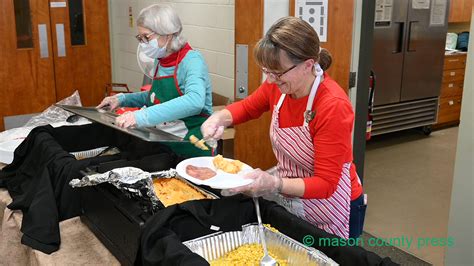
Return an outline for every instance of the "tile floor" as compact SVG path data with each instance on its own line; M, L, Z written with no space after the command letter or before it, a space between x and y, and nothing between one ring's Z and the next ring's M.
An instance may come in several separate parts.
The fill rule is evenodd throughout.
M447 231L456 146L457 142L458 128L453 127L436 131L429 136L425 136L420 131L412 130L393 133L375 137L367 143L365 166L365 177L364 181L365 191L368 195L368 206L364 231L369 233L379 238L392 239L404 237L413 241L409 248L407 242L398 245L404 250L422 259L435 265L444 265L444 256L445 248L439 246L434 242L428 246L423 244L428 242L427 238L436 239L447 238Z

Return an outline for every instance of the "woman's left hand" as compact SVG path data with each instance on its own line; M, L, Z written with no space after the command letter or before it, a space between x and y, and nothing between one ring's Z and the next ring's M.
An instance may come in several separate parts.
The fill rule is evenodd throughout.
M231 196L236 194L241 193L254 197L258 197L269 194L276 193L278 189L281 185L282 179L276 176L268 174L268 173L259 169L257 169L245 175L243 178L254 179L254 182L248 185L230 189L222 190L221 194L224 196Z
M135 127L136 125L136 121L134 112L126 112L115 119L115 124L120 127L124 128Z

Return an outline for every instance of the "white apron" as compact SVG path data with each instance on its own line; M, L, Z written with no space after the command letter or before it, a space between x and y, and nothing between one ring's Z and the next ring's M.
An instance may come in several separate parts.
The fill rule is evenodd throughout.
M316 78L311 90L304 115L305 117L303 125L298 127L279 128L279 110L285 98L285 94L282 95L273 111L270 129L270 136L273 150L278 162L277 167L277 173L279 177L298 178L302 178L314 176L314 159L315 153L308 123L314 118L314 112L311 111L313 103L323 72L319 64L315 64ZM351 162L344 164L341 170L341 176L336 190L329 199L304 199L284 196L280 194L270 195L269 199L273 200L283 206L289 211L299 217L315 225L319 228L328 232L347 239L349 236L349 221L351 192L350 171Z

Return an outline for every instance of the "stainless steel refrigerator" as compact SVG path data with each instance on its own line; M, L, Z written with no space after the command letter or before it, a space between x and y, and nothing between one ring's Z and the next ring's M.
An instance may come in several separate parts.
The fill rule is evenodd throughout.
M449 5L449 0L377 0L376 4L374 28L373 63L373 69L376 78L373 102L374 106L371 114L373 118L372 135L381 134L415 127L428 126L436 122L438 106L438 97L440 93Z

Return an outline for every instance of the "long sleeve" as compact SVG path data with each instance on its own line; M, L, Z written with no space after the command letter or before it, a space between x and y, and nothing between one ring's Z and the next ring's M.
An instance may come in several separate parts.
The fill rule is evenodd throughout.
M210 103L211 91L208 73L208 69L203 58L199 53L188 52L188 54L178 66L178 79L181 91L183 91L183 95L163 103L157 104L136 112L135 115L138 127L153 126L162 123L200 114L203 111L209 114L212 112ZM209 102L208 106L205 105Z
M265 81L261 86L248 97L241 101L231 104L225 108L232 113L233 124L239 124L245 122L249 120L258 118L265 112L269 110L270 106L270 95L272 87Z
M119 94L119 98L120 106L127 107L138 107L140 108L146 105L146 99L148 95L148 91L144 91L142 92L129 93L123 94Z
M314 177L304 178L305 190L303 198L315 198L322 199L330 197L337 188L343 169L344 164L352 161L352 144L351 144L354 115L351 105L348 101L338 98L333 98L326 101L322 102L317 110L317 121L312 125L314 130L313 143L315 151L314 168Z

